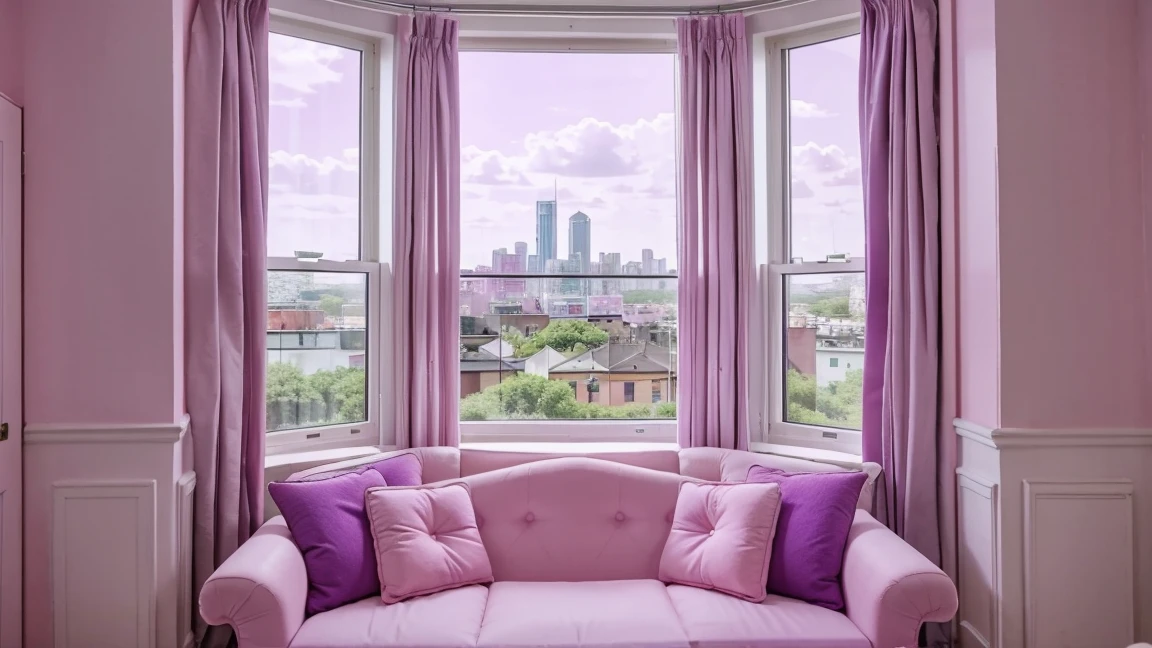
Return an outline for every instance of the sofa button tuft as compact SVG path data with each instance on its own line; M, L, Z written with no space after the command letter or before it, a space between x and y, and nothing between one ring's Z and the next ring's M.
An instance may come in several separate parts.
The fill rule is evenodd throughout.
M715 533L715 529L710 529L708 533L709 536L713 536Z
M616 521L620 522L624 521L626 516L623 512L616 512L615 517Z
M526 522L532 522L536 519L533 513L530 512L526 514L525 519Z
M435 534L431 534L430 537L433 541L436 541L437 539L437 535Z

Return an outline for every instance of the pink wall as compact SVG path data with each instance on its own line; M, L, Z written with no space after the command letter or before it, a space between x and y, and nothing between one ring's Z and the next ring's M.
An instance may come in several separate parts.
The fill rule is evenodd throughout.
M115 3L36 0L25 9L25 146L29 152L26 184L25 301L26 418L29 423L152 423L177 421L183 410L181 294L183 53L188 1L124 0Z
M955 24L949 37L955 39L956 59L954 90L941 93L944 101L952 103L947 110L954 111L955 133L950 134L948 153L954 154L955 173L945 176L942 197L953 197L955 202L943 210L956 209L956 218L950 219L943 213L945 225L954 220L953 229L944 228L942 241L947 254L955 254L954 266L944 265L945 280L954 279L958 347L956 365L958 375L956 412L958 416L991 427L998 426L1000 416L999 355L1000 351L996 183L997 108L994 0L964 0L955 4ZM952 167L953 161L942 165L942 170Z
M1144 229L1144 242L1145 314L1147 331L1145 339L1152 341L1152 2L1141 2L1138 6L1138 28L1140 35L1138 68L1140 93L1139 120L1142 127L1140 133L1141 144L1142 198ZM1148 342L1145 346L1145 377L1147 386L1152 390L1152 342Z
M1136 427L1148 424L1143 346L1147 343L1141 199L1137 72L1137 0L1084 3L1080 0L1018 0L997 3L995 42L999 179L1000 426L1007 427Z
M23 21L23 0L0 0L0 93L18 105L23 105L24 90L23 51L24 44Z

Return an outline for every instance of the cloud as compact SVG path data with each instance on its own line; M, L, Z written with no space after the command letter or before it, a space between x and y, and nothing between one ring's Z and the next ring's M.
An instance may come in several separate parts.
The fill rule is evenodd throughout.
M339 82L342 78L342 74L332 69L331 65L344 57L344 50L339 47L293 37L274 34L269 38L269 58L270 78L272 83L303 94L311 94L316 92L316 86Z
M270 185L283 185L289 189L286 193L313 194L328 194L359 199L359 166L357 149L346 149L340 159L329 156L319 159L312 158L303 154L278 150L271 152L269 162Z
M661 114L651 120L642 119L632 124L616 125L589 117L555 131L542 131L527 135L524 140L528 171L574 177L596 178L638 175L646 169L644 150L660 140L672 137L672 114Z
M833 173L849 168L850 159L843 149L835 145L823 147L811 141L801 146L792 146L792 162L794 167L818 173Z
M295 109L307 107L306 101L299 97L288 99L276 99L270 100L270 105Z
M817 104L793 98L790 102L790 116L797 118L820 118L833 116L836 115L818 106Z
M791 199L806 199L814 197L815 193L809 185L805 181L797 179L793 179L791 185Z
M526 185L530 184L518 168L519 164L517 160L507 157L499 151L486 151L474 146L466 146L462 153L462 175L464 183L470 183L486 185Z
M836 187L849 186L858 186L862 184L861 168L857 167L839 172L823 183L826 186Z
M609 191L613 193L624 194L635 193L635 187L631 185L625 184L617 184L608 188L608 192Z

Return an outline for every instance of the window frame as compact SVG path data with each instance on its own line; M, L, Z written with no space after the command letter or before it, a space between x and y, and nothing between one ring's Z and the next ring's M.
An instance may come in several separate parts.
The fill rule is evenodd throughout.
M386 388L391 382L385 361L389 351L381 347L388 341L390 295L388 266L382 262L391 252L382 248L391 235L382 228L382 212L391 210L391 184L385 177L391 167L382 152L391 145L391 129L382 128L385 119L391 119L391 104L384 106L381 99L381 86L392 77L392 36L383 34L371 35L315 22L274 10L270 18L270 32L359 51L361 55L360 85L359 200L359 259L338 261L327 259L303 260L292 257L266 257L266 272L287 271L356 274L365 276L366 311L365 395L366 421L265 432L265 446L267 455L334 448L381 445L392 421L382 419L389 400Z
M862 442L860 430L795 423L786 420L786 351L784 347L785 323L787 316L785 282L790 275L865 273L865 258L853 258L846 262L790 262L791 216L790 96L788 86L787 50L852 36L860 33L858 16L813 28L805 28L764 38L763 55L765 64L764 83L760 90L766 95L765 133L767 140L765 168L758 172L763 175L767 218L767 263L761 266L761 295L765 320L762 333L767 339L767 395L762 422L761 442L781 446L795 446L860 455Z
M646 53L674 55L677 50L675 28L673 20L638 20L627 33L613 33L619 26L616 21L551 17L527 18L522 22L467 15L461 17L459 52L579 53L623 54ZM459 421L461 443L471 445L487 443L556 443L634 442L660 444L676 443L679 412L676 419L569 419L485 421ZM606 279L612 276L579 273L555 275L526 273L536 278ZM626 279L679 281L679 275L643 275L628 275ZM678 112L679 76L674 74L676 105L673 110ZM472 277L488 277L486 273Z

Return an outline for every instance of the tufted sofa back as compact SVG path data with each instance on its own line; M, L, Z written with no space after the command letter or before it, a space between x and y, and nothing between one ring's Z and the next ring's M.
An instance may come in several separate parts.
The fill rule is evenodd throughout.
M543 460L464 477L470 487L479 527L497 581L589 581L657 578L661 553L669 533L680 483L686 479L677 474L582 457L569 457Z

